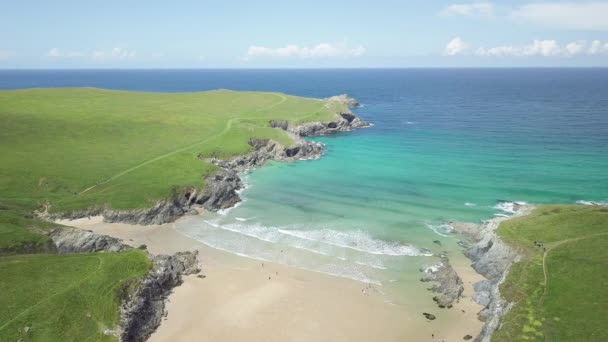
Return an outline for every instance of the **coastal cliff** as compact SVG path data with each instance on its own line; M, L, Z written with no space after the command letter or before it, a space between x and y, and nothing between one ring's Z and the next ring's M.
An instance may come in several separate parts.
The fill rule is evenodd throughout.
M195 214L197 207L212 211L229 208L241 201L237 191L244 187L238 173L246 171L260 166L271 160L284 161L288 162L305 159L316 159L321 157L324 151L323 144L305 139L302 137L327 135L342 131L350 131L357 128L369 127L369 123L349 111L336 114L334 121L324 122L311 122L298 125L294 125L285 120L270 120L268 126L286 131L294 142L292 146L284 146L278 142L268 139L249 139L252 152L227 160L212 158L203 158L219 167L219 171L205 178L206 187L202 189L198 188L186 188L176 192L166 199L160 201L150 208L130 210L117 210L104 207L96 207L78 211L54 213L38 212L38 216L46 220L73 219L95 216L103 216L104 222L116 222L143 225L161 224L171 222L186 214ZM337 101L351 108L360 107L359 103L346 95L332 97L326 100Z
M512 217L497 217L484 221L480 224L463 223L455 222L450 223L454 230L467 238L473 244L463 252L473 262L472 267L486 279L474 284L475 295L473 299L485 308L478 313L479 320L486 322L475 341L484 342L489 342L493 333L499 328L501 319L510 309L513 303L508 303L500 294L500 285L504 282L513 263L517 261L519 257L516 251L501 240L496 232L500 223L513 217L525 215L532 211L533 206L515 204Z
M198 251L193 252L179 252L173 255L147 255L152 265L147 274L141 279L134 279L122 285L118 292L121 302L120 313L120 326L113 330L108 328L103 334L119 336L121 341L145 341L157 328L166 314L165 305L166 299L174 288L182 283L182 276L200 272L198 257ZM110 236L97 234L90 231L68 227L59 227L47 232L54 246L54 253L65 254L105 252L112 253L130 251L133 247L123 244L121 240Z

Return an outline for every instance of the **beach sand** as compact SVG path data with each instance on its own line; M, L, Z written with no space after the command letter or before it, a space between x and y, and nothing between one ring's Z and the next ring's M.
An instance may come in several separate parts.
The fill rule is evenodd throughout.
M176 231L173 224L142 226L102 222L100 216L59 223L119 238L133 247L145 244L150 252L156 254L169 254L186 250L198 250L205 279L193 275L185 277L184 283L171 294L167 305L168 315L149 341L442 341L462 341L465 335L476 336L483 325L475 315L482 308L470 299L473 292L472 283L482 279L471 267L464 256L452 257L451 262L465 284L464 298L451 309L439 309L432 301L430 292L410 305L394 305L378 285L372 286L353 280L238 256L209 247ZM430 312L438 318L429 322L421 312Z

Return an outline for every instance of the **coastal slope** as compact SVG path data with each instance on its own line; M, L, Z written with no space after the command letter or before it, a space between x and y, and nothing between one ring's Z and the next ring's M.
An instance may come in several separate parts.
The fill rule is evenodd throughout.
M486 307L479 313L479 318L486 323L476 340L481 341L602 341L608 338L605 318L608 314L605 267L608 262L608 207L600 205L545 205L534 207L527 205L517 205L514 217L497 217L479 224L452 223L454 229L466 237L474 244L464 252L473 262L472 267L487 279L474 284L476 293L474 299Z

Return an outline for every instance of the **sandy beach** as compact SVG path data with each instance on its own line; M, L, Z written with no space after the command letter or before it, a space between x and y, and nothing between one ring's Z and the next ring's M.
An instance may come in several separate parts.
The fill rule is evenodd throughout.
M464 297L451 309L440 309L431 301L431 292L407 305L394 305L381 286L371 285L353 280L238 256L209 247L176 231L173 224L150 226L104 223L100 216L70 221L61 221L62 224L116 237L133 246L145 244L150 252L156 254L169 254L186 250L198 250L204 277L188 276L169 298L166 318L150 340L155 341L439 341L461 341L465 335L476 336L482 326L475 314L482 308L471 300L472 284L482 278L472 269L464 256L456 256L451 259L454 268L462 278L465 286ZM429 322L421 312L432 312L438 319Z

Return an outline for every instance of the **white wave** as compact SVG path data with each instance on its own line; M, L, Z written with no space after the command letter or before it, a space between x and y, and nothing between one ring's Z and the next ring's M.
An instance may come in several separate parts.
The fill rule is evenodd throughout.
M469 202L465 202L464 205L468 207L476 206L477 204Z
M427 267L423 269L423 273L428 274L430 274L438 272L440 268L444 267L444 264L442 263L437 263L439 264L432 265Z
M403 124L409 125L413 125L416 123L411 121L410 121L407 121L403 122Z
M595 205L604 206L608 206L608 202L602 201L591 201L583 200L579 200L575 202L578 204L585 205Z
M235 217L235 221L236 220L243 222L248 220L247 218Z
M439 224L425 223L426 226L434 232L439 235L445 237L450 237L450 235L454 230L454 228L450 225L446 223Z
M508 201L504 201L496 204L493 208L501 211L508 214L515 214L517 210L515 209L520 206L527 205L527 202L519 201L510 202Z
M279 229L279 232L302 239L319 242L324 244L351 249L366 253L377 255L404 256L429 256L433 254L427 253L411 245L402 245L398 243L385 241L372 238L366 233L361 231L353 231L345 232L326 229L320 230L291 230Z
M291 266L310 271L346 278L369 284L383 285L380 281L367 277L359 268L354 265L346 265L326 264L315 267L306 267L300 264L278 260L268 257L264 257L254 252L250 253L246 253L236 250L236 248L228 248L223 246L218 243L202 238L196 234L190 234L180 231L184 235L196 240L210 247L246 258L268 262L274 262Z
M246 235L263 241L275 243L282 242L287 244L292 247L305 249L319 254L328 255L328 253L321 250L324 245L346 248L369 254L379 255L402 256L429 256L433 254L423 251L411 245L402 245L395 242L390 242L371 238L367 233L360 231L351 231L345 232L326 229L318 230L297 230L263 226L256 224L230 224L222 225L209 221L204 221L215 227Z
M225 216L232 210L240 206L246 199L242 198L240 202L236 203L234 206L227 208L218 210L217 213L220 215Z

